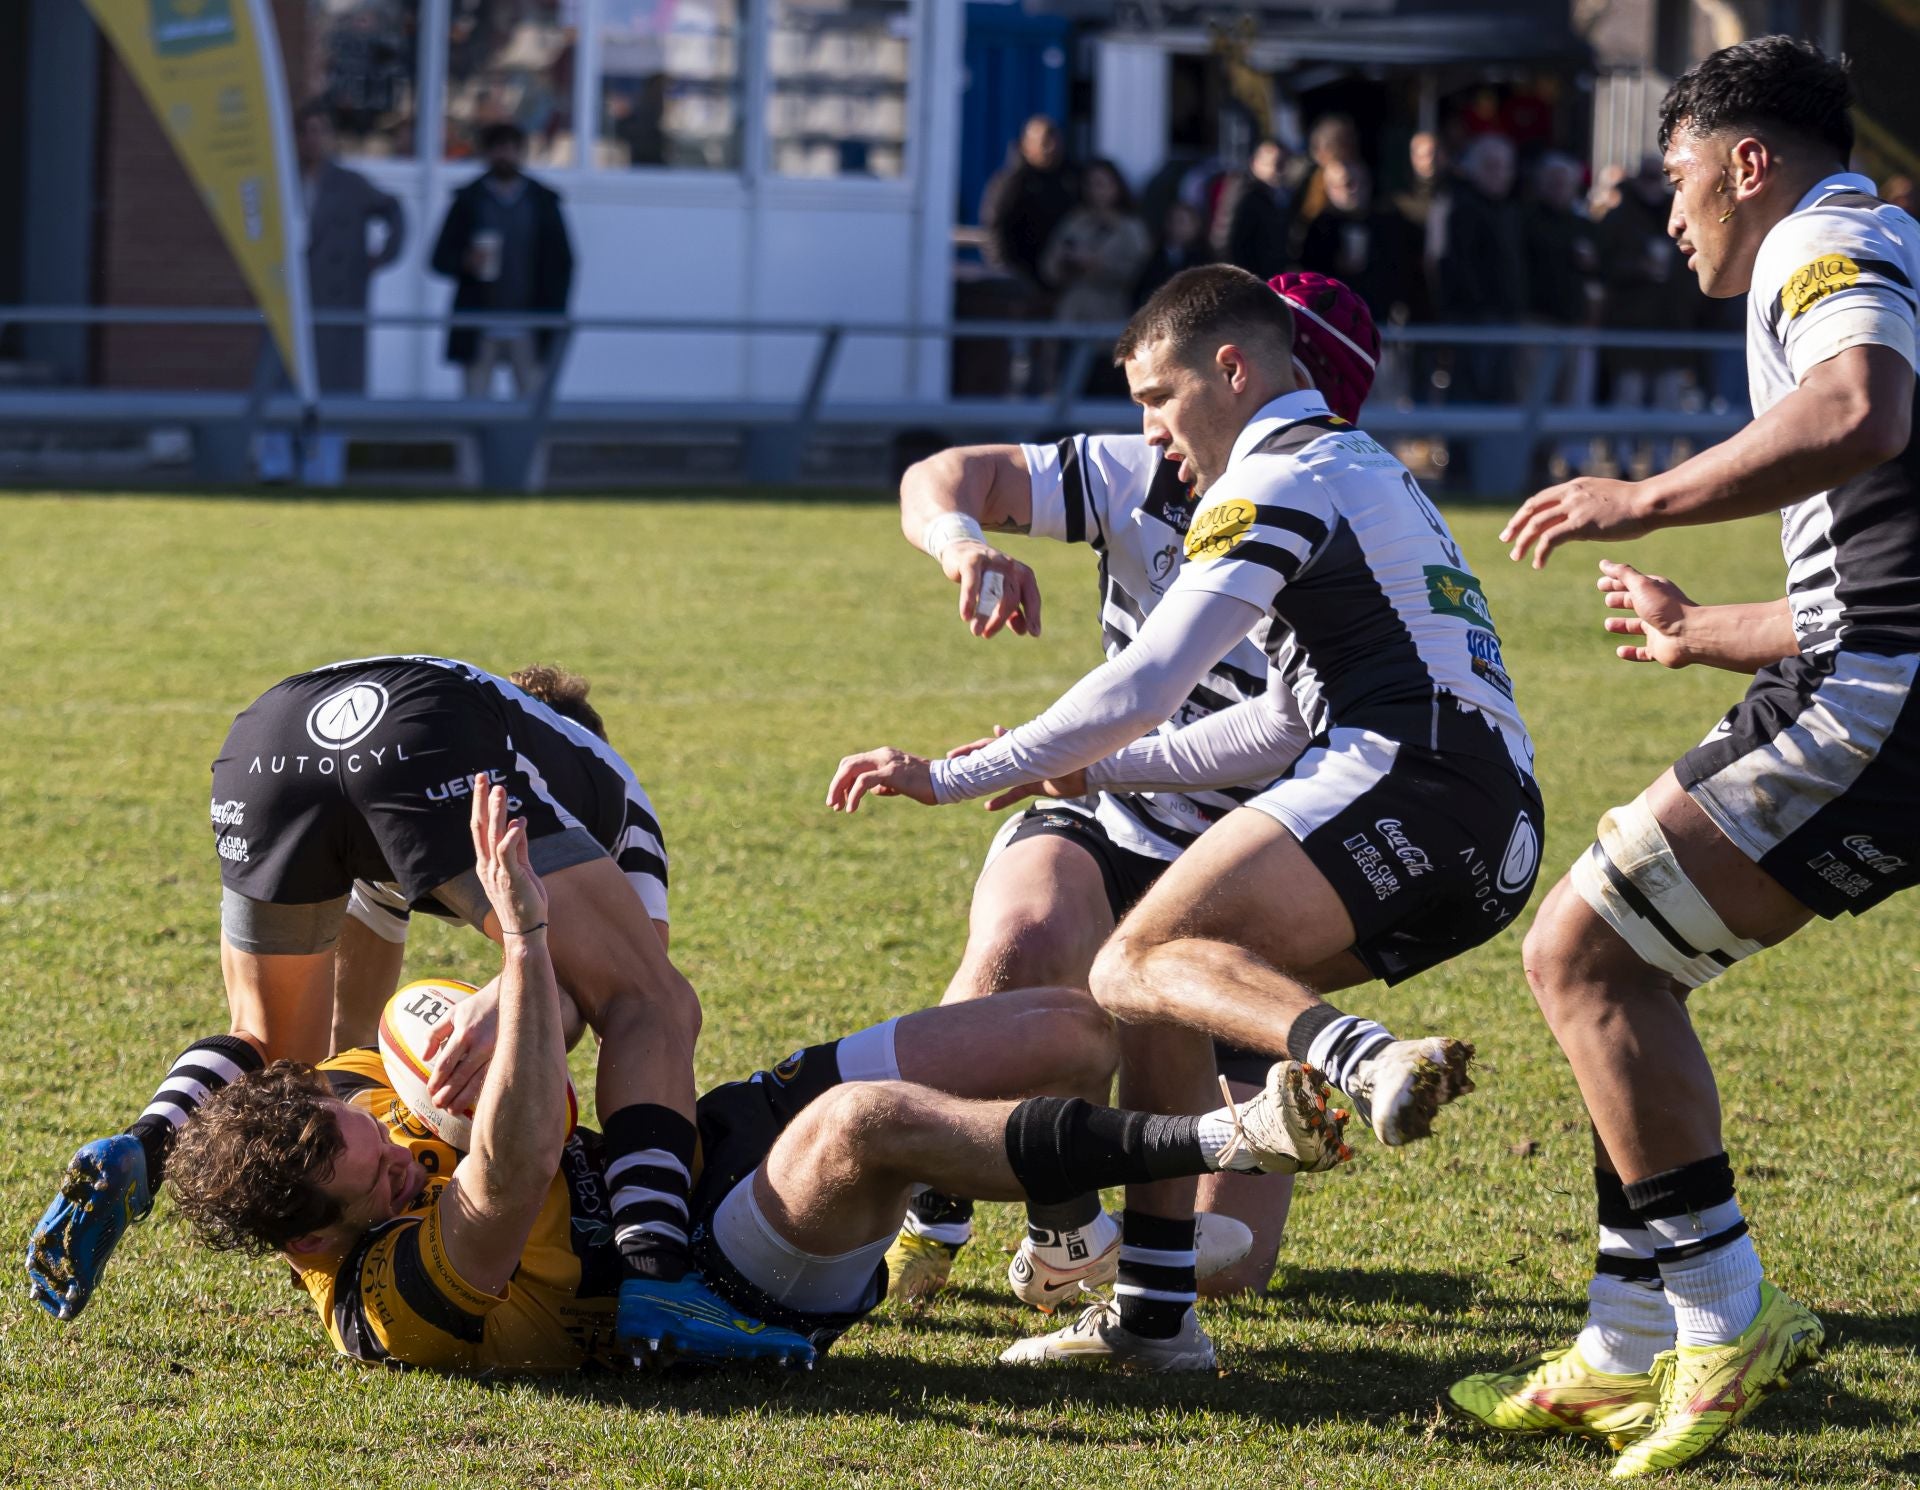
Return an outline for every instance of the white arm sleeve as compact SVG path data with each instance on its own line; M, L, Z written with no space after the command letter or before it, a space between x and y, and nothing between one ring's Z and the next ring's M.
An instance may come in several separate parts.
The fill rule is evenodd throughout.
M1158 603L1125 653L1088 674L1042 715L967 757L932 762L932 784L936 800L942 804L987 796L1011 786L1048 779L1091 764L1167 720L1203 675L1265 616L1262 608L1233 596L1176 589Z
M1088 789L1115 791L1195 790L1247 785L1264 786L1284 773L1305 748L1312 734L1289 690L1277 685L1261 694L1181 728L1146 736L1086 768Z

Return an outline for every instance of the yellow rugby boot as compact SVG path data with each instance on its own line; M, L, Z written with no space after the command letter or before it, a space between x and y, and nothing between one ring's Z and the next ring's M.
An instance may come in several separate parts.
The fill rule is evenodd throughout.
M1587 1363L1576 1344L1544 1352L1505 1370L1472 1375L1455 1382L1447 1391L1446 1406L1453 1415L1500 1432L1519 1434L1570 1434L1610 1440L1615 1448L1646 1431L1653 1418L1658 1399L1652 1374L1618 1374L1599 1371Z
M1762 1281L1759 1312L1745 1331L1730 1344L1711 1346L1679 1345L1656 1360L1653 1375L1660 1396L1653 1422L1644 1435L1625 1447L1610 1474L1622 1480L1677 1467L1702 1454L1742 1420L1765 1398L1788 1386L1793 1374L1820 1359L1825 1327L1811 1312Z
M888 1300L898 1306L923 1302L947 1287L951 1271L959 1246L936 1241L903 1228L885 1254L885 1263L888 1270Z

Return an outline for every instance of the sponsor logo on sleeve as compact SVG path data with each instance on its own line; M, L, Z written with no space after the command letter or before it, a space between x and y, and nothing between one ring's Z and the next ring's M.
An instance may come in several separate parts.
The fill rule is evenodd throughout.
M1254 523L1256 514L1254 504L1248 500L1235 498L1208 506L1196 513L1186 535L1185 552L1188 559L1201 562L1224 557L1242 542Z
M378 724L388 708L388 694L380 684L365 681L356 683L321 700L310 710L306 724L308 735L320 747L338 750L351 747L367 737Z
M1787 280L1781 291L1781 302L1787 317L1791 319L1803 313L1829 295L1851 287L1858 283L1860 271L1857 262L1843 254L1835 253L1820 256L1796 271Z
M1489 606L1477 578L1468 571L1443 565L1426 565L1424 569L1431 607L1435 613L1457 617L1477 626L1492 629L1494 625Z

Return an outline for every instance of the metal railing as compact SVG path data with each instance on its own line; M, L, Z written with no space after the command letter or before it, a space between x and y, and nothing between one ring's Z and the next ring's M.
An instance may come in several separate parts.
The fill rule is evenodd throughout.
M1138 410L1122 397L1085 395L1088 378L1121 326L1021 320L971 320L942 323L569 315L318 311L316 327L554 333L547 368L532 396L508 400L325 393L309 408L273 378L257 374L247 391L219 392L60 388L0 390L0 426L185 426L195 434L195 477L214 485L249 480L252 437L267 430L316 430L353 436L471 441L478 449L482 485L495 489L532 490L540 469L539 453L550 441L670 428L739 429L747 437L749 475L758 480L791 480L815 432L824 426L957 435L989 431L1004 439L1071 430L1118 431L1138 428ZM1584 349L1743 355L1743 338L1726 333L1609 331L1558 326L1383 326L1386 349L1499 347L1528 353L1525 391L1509 403L1372 401L1362 422L1377 436L1427 435L1503 449L1523 463L1542 441L1587 437L1715 440L1746 421L1745 410L1633 409L1555 401L1567 358ZM766 398L558 397L559 371L571 339L588 334L808 337L813 347L792 395ZM952 345L974 339L1063 348L1050 392L934 398L828 396L849 341L875 340ZM265 328L258 310L241 308L0 306L0 326Z

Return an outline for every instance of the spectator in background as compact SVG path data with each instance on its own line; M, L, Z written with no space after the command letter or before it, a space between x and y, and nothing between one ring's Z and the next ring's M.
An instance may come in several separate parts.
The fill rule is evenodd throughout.
M1430 241L1437 236L1435 249L1437 314L1442 321L1467 325L1512 324L1522 320L1528 305L1527 273L1518 210L1509 199L1516 169L1512 142L1494 133L1477 136L1465 150L1459 170L1448 185L1445 208L1429 219ZM1511 358L1507 347L1470 345L1457 349L1453 382L1454 397L1466 402L1502 402L1511 397Z
M1900 174L1888 177L1881 190L1882 199L1913 216L1920 216L1920 190L1916 190L1914 179L1910 175Z
M1361 296L1378 320L1406 321L1419 267L1420 246L1399 213L1374 206L1370 174L1363 162L1335 160L1321 169L1326 192L1326 207L1306 229L1299 258L1302 268L1343 281Z
M1289 265L1291 225L1296 198L1297 173L1290 153L1277 139L1260 140L1252 152L1246 170L1231 174L1222 186L1210 239L1216 258L1233 264L1266 279L1285 271Z
M334 160L335 139L327 104L317 101L304 105L296 119L296 153L306 218L306 256L310 305L316 311L366 312L372 275L399 259L407 236L402 203ZM367 332L363 325L317 327L312 335L318 391L330 394L359 394L365 389ZM316 433L304 440L302 479L311 486L338 486L345 476L345 440L340 434ZM270 432L259 439L258 460L263 480L288 481L294 474L293 437L286 432Z
M1045 278L1057 288L1056 315L1061 321L1125 323L1133 309L1133 290L1153 251L1152 239L1134 211L1131 191L1111 161L1096 158L1083 173L1082 204L1062 221L1051 239L1041 262ZM1125 394L1125 378L1108 358L1097 358L1087 388L1088 392Z
M1329 114L1316 121L1308 135L1308 165L1296 193L1297 206L1292 227L1291 256L1298 258L1305 231L1329 205L1328 172L1337 167L1363 164L1357 128L1352 118L1344 114Z
M1042 312L1052 286L1043 271L1043 257L1057 229L1075 206L1075 193L1064 166L1064 153L1059 129L1052 119L1037 114L1027 121L1003 168L989 182L982 197L981 222L987 232L990 262L1024 280L1033 292Z
M1658 155L1647 154L1634 175L1622 181L1619 201L1597 224L1597 243L1605 289L1602 325L1610 330L1689 330L1696 322L1699 296L1673 241L1666 235L1671 193ZM1693 374L1686 360L1669 351L1607 348L1602 359L1609 386L1609 402L1616 407L1635 408L1678 409ZM1615 455L1623 474L1631 468L1636 452L1650 456L1655 470L1665 469L1671 455L1671 439L1650 442L1619 441Z
M433 271L457 281L454 312L517 314L563 314L567 309L573 273L573 254L558 194L522 172L526 135L517 124L502 122L486 126L479 139L489 169L455 194L432 253ZM564 340L552 329L486 329L456 327L449 332L446 358L463 367L468 398L490 397L494 368L504 361L510 368L518 397L531 398L549 374Z
M1393 207L1402 222L1409 262L1407 321L1414 324L1434 321L1434 268L1430 224L1443 191L1448 165L1439 136L1425 131L1414 134L1408 143L1409 184L1393 198ZM1432 400L1436 374L1440 366L1440 349L1428 342L1412 345L1408 362L1409 393L1417 403Z
M1600 271L1595 225L1583 214L1581 165L1571 157L1552 150L1541 157L1533 170L1531 199L1522 207L1523 242L1528 273L1529 321L1539 326L1586 327L1596 324L1601 296ZM1555 362L1548 348L1529 348L1522 383L1523 392L1534 392L1534 379L1550 362L1559 368L1554 388L1545 390L1553 400L1572 407L1588 407L1593 401L1597 380L1598 357L1591 346L1566 347ZM1561 462L1571 470L1584 469L1586 450L1576 442L1568 442L1559 452Z
M1134 302L1136 306L1143 303L1175 274L1189 268L1213 262L1214 258L1206 233L1206 224L1200 212L1192 205L1176 198L1170 202L1164 214L1158 243L1135 289Z
M1446 163L1438 136L1424 131L1413 135L1409 141L1408 154L1410 176L1409 185L1392 199L1395 210L1424 236L1436 198L1443 189L1446 173Z

